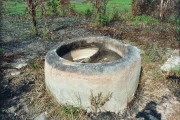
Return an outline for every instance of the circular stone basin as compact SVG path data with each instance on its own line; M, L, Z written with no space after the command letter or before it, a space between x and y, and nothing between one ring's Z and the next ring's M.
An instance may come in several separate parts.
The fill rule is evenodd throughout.
M89 37L85 37L68 40L62 42L51 49L47 54L45 60L45 80L47 88L57 100L61 104L66 104L75 106L79 106L87 110L93 112L95 108L100 111L109 111L118 113L119 112L127 107L127 105L133 98L138 85L141 67L141 58L139 52L137 48L123 42L123 41L112 39L108 37L100 36L93 36ZM100 97L98 97L98 93Z

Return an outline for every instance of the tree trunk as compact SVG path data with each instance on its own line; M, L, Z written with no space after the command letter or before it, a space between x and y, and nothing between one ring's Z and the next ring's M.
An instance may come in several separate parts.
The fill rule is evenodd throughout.
M179 12L180 7L177 6L180 6L180 1L178 0L133 0L132 9L132 14L135 15L143 15L143 14L152 16L158 18L160 18L163 22L163 20L167 20L171 17L177 18L178 17L180 12Z
M38 35L37 26L36 20L34 16L32 19L33 23L34 31L36 35Z

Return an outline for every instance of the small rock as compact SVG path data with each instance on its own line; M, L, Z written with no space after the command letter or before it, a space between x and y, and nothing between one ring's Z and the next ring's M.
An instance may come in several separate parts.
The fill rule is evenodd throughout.
M18 69L22 68L23 67L27 66L27 63L21 63L23 64L19 64L15 67Z
M26 104L25 106L23 106L24 111L27 113L29 113L29 110Z
M136 47L136 48L140 54L144 54L145 53L144 50L141 49Z
M8 108L8 112L14 114L16 110L16 108L12 106L13 107Z
M142 49L138 49L140 50L140 54L144 54L145 53Z
M46 117L46 113L42 113L33 120L49 120L47 116Z
M148 115L149 120L159 120L159 119L151 115Z
M25 100L24 99L20 99L19 102L20 103L24 103Z
M168 59L163 66L161 66L160 70L161 68L161 70L169 72L175 69L179 69L176 67L179 67L180 69L180 50L174 50L171 55L169 59L168 57Z
M13 72L11 74L12 76L16 76L20 74L20 72L18 71Z

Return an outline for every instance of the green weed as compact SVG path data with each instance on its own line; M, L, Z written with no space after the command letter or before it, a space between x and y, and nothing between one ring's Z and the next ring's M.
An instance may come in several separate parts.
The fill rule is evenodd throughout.
M0 48L0 52L3 52L5 50L2 48Z
M176 16L174 15L170 15L167 20L168 22L172 23L176 22Z
M176 21L177 26L176 30L179 34L180 32L180 17L178 17Z
M141 16L135 16L134 20L134 24L137 25L141 23L150 24L156 24L160 22L156 19L150 16L144 15Z
M18 3L20 2L12 1L7 1L7 3L6 1L4 5L5 13L16 15L24 15L25 13L26 7L26 3L24 2Z
M145 50L146 48L145 54L143 54L143 58L145 62L149 63L150 62L154 62L158 61L161 57L161 55L158 51L157 49L159 48L156 46L149 46L145 45L144 48Z
M21 16L27 15L26 2L8 1L4 4L5 13L9 14L18 15L23 15ZM127 1L121 0L110 0L108 4L107 5L107 12L110 19L110 16L113 16L114 12L113 10L114 8L118 10L126 10L131 11L131 0L125 0ZM88 2L83 2L71 1L71 8L80 13L86 14L87 16L87 11L91 11L93 10L93 6L92 3ZM61 7L58 0L51 0L46 3L48 4L45 4L46 12L46 13L50 14L54 13L58 14L61 13ZM41 15L41 9L38 7L36 12L37 16ZM123 13L122 15L124 16Z
M172 68L171 71L172 72L175 74L180 76L180 66L176 66Z
M42 60L35 58L28 61L28 66L34 70L37 70L38 71L43 69L44 67L44 62Z
M91 18L93 14L92 10L88 9L87 11L86 9L85 15L86 19Z
M80 110L80 108L78 107L69 106L65 105L67 106L62 106L62 112L67 115L69 114L73 114L76 118Z
M59 12L58 8L59 9L60 9L60 5L58 0L50 0L47 5L48 5L49 10L53 13L56 14L60 13Z
M27 9L27 5L26 2L22 2L12 1L6 1L8 2L3 2L5 3L4 6L4 12L7 14L14 15L27 16L28 14L26 13L28 13ZM41 11L40 8L37 8L36 13L38 15L40 15Z

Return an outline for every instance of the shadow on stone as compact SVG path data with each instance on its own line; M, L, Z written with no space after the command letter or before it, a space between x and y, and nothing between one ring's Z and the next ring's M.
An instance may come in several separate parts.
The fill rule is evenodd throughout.
M157 112L156 108L157 104L155 102L151 101L152 102L147 103L146 107L140 112L136 115L136 118L144 118L146 120L161 120L161 114Z

